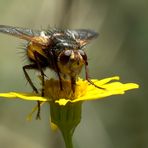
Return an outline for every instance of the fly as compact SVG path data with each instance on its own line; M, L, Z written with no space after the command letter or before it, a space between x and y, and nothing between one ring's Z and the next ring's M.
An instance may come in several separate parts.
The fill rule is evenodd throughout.
M71 88L73 92L75 91L75 87L77 79L84 65L85 69L86 80L93 85L99 88L101 88L97 86L89 79L88 72L88 65L87 56L84 50L85 46L92 40L96 38L99 34L95 32L94 31L85 29L71 30L65 29L67 30L58 29L44 30L40 31L18 27L14 27L10 26L0 25L0 32L3 33L17 37L24 40L28 41L26 48L27 57L30 62L30 64L23 66L23 71L26 78L35 93L39 93L37 89L33 83L27 71L27 70L32 69L40 71L41 74L42 86L41 96L44 96L44 82L45 76L44 71L47 67L48 68L52 69L57 75L59 79L59 86L61 90L63 90L62 85L62 79L69 79L71 82ZM37 118L41 117L40 116L40 103L38 100L38 109Z

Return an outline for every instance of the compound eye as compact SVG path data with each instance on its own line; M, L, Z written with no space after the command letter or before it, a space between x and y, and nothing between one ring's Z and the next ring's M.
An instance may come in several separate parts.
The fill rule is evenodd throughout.
M82 57L85 62L87 62L87 57L86 53L82 50L78 50L78 51Z
M61 54L59 58L59 61L63 64L67 64L69 62L72 51L70 50L66 50L62 53Z

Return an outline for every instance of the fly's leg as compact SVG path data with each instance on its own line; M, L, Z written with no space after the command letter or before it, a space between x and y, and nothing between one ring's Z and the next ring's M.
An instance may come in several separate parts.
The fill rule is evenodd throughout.
M34 52L34 54L36 61L39 72L40 70L41 75L42 87L41 96L44 97L44 84L45 86L44 77L45 75L42 68L38 58L38 53L36 52Z
M37 65L35 64L29 64L31 65L27 65L23 66L23 70L26 78L29 83L35 92L36 93L38 94L39 93L37 89L34 85L29 76L27 72L27 69L37 69ZM41 102L37 101L38 108L38 112L40 112L40 103ZM40 117L39 115L38 118L35 119L40 119ZM38 116L38 113L37 114Z
M42 88L41 92L41 96L44 97L44 87L45 83L44 78L45 75L39 61L38 57L38 53L36 52L34 52L34 57L35 55L36 62L38 69L39 70L41 74ZM40 116L41 107L40 106L42 102L41 101L37 101L38 109L36 117L36 119L41 119Z
M94 82L93 82L89 79L88 70L88 64L85 64L85 71L86 79L89 83L93 85L97 88L102 89L106 89L101 87L100 86L96 86L98 85L94 84Z
M38 90L37 89L34 85L31 79L30 78L30 77L27 72L27 70L32 69L36 69L37 67L37 65L35 64L31 64L23 66L23 71L26 78L32 88L36 94L37 92L38 94Z
M53 64L56 70L59 80L60 85L60 89L63 90L62 83L62 79L60 73L59 67L58 66L56 57L55 52L54 50L51 50L50 54L52 58Z
M31 64L23 66L23 71L26 78L32 88L34 92L38 94L39 93L37 89L34 85L31 79L30 78L29 73L28 75L27 70L32 69L37 69L38 65L37 67L37 64ZM40 112L40 101L37 101L38 109L39 114L38 112L37 115L36 119L40 119L40 114L39 116Z
M62 83L62 81L59 71L57 73L59 79L60 85L60 89L63 90Z
M71 88L74 94L75 91L76 83L76 77L72 77L70 78L71 80Z

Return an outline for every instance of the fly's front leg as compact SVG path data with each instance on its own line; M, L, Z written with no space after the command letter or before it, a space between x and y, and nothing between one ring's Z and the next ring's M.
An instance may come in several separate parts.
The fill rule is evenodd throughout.
M50 56L51 54L52 65L53 63L54 69L55 67L59 80L60 88L63 92L62 79L60 73L59 67L58 66L56 57L55 52L54 50L51 50L49 54Z
M74 94L75 91L76 85L76 77L72 77L70 78L71 80L71 88Z
M97 88L102 89L106 89L104 88L103 88L99 86L98 86L92 82L89 78L88 71L88 64L85 64L85 71L86 79L89 83L93 85Z

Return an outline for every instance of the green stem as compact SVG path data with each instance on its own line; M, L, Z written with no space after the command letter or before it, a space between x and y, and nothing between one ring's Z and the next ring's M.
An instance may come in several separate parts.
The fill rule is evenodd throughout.
M72 138L73 132L71 135L71 132L66 130L67 131L61 131L63 136L66 148L73 148Z
M59 104L52 102L50 104L50 111L51 117L51 121L58 126L63 136L65 142L66 148L73 148L72 139L72 137L76 127L79 123L81 119L81 112L82 102L70 103L70 102L68 103L64 106L60 106Z

